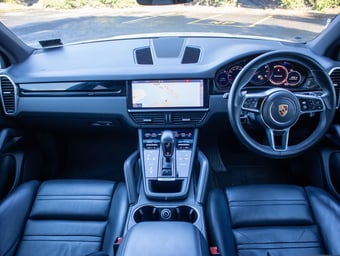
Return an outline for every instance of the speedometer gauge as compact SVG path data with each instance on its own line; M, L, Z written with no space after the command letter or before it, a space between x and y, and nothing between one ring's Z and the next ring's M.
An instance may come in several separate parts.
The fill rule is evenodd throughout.
M251 84L252 83L256 85L261 85L268 81L269 78L271 74L271 71L269 65L264 65L266 66L263 66L257 70L251 80Z
M302 79L302 78L301 74L297 71L290 71L288 75L287 81L287 85L290 86L295 86L299 85Z
M242 69L244 67L240 66L236 65L238 66L233 66L229 69L228 74L228 80L231 85L239 73Z
M288 73L289 73L286 67L282 65L276 65L273 67L272 74L272 75L269 80L274 85L278 86L282 85L287 82L288 77Z

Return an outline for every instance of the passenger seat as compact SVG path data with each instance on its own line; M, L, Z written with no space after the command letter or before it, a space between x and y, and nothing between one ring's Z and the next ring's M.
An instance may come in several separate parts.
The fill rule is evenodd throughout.
M217 246L221 255L231 256L235 255L242 256L247 256L251 255L258 256L315 255L340 255L340 204L338 200L320 188L312 187L302 187L290 185L262 185L250 185L230 187L223 190L213 190L208 198L207 211L209 236L212 244Z
M113 255L113 244L116 238L122 235L126 218L128 206L127 192L123 184L109 181L93 180L52 180L41 183L37 181L31 181L20 186L4 199L0 205L0 255L49 256L82 256L103 251L103 255Z

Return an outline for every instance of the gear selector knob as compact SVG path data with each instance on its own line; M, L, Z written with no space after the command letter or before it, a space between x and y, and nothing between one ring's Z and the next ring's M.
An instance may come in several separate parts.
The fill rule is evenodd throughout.
M172 131L166 130L164 131L163 132L160 141L162 149L163 155L166 159L170 159L173 156L174 150L175 139Z

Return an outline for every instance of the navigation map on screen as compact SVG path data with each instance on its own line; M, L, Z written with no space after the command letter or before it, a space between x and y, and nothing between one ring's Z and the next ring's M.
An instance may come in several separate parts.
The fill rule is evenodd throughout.
M203 93L204 94L203 80L152 80L148 81L132 81L132 108L161 108L184 107L203 107L204 101Z

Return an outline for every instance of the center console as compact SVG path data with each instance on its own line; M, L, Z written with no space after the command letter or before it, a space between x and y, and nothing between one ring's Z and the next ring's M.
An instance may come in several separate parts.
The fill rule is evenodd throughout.
M203 204L205 197L209 172L209 166L208 161L204 155L197 147L198 130L194 128L172 129L147 129L138 129L139 139L139 149L126 160L124 168L130 206L123 243L119 248L118 255L142 255L157 255L161 249L163 255L209 255L206 237Z
M138 247L138 253L145 252L147 256L152 251L158 251L164 247L162 242L166 236L170 255L179 255L179 247L186 248L187 255L208 255L207 250L206 233L203 206L207 188L209 172L209 164L207 158L197 147L198 135L198 126L205 117L208 111L208 86L206 81L201 79L193 79L189 80L155 80L133 81L128 86L128 110L131 118L138 127L138 150L125 161L124 172L130 206L123 241L123 249L119 251L118 255L127 255L130 250L134 251ZM143 242L140 243L140 238L143 234ZM155 242L158 238L159 243Z
M185 198L188 192L189 184L193 162L196 150L197 134L198 133L195 129L157 130L150 130L139 130L139 134L141 154L141 161L143 172L143 177L146 196L152 199L158 199L171 200Z

